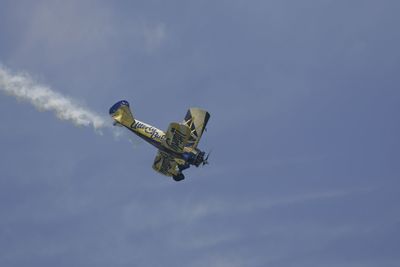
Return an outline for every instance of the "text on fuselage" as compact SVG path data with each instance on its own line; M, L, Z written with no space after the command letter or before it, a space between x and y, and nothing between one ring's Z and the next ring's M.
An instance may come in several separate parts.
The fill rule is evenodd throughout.
M145 133L150 134L150 137L153 139L157 139L162 140L166 137L165 136L159 133L158 129L157 129L153 127L137 121L131 125L131 128L134 129L143 129Z

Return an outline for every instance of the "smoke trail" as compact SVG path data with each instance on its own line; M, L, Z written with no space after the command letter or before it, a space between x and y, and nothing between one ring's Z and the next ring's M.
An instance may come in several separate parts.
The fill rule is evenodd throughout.
M18 99L29 102L30 103L40 110L48 111L52 111L59 119L69 121L78 126L91 126L96 130L109 126L107 119L102 117L91 111L79 105L72 100L59 93L55 92L48 87L37 83L27 74L15 74L0 65L0 91L4 91L6 94L14 96Z

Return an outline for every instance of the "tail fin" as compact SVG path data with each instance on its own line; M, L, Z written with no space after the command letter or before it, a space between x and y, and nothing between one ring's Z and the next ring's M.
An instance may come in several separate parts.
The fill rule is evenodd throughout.
M129 103L125 100L121 100L123 101L120 101L115 104L110 108L109 113L114 120L114 125L115 125L119 124L127 127L131 127L131 125L135 122L134 118L130 109Z

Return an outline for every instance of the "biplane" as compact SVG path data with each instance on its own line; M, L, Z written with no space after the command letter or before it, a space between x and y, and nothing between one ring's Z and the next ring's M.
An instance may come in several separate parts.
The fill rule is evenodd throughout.
M189 108L183 122L179 123L175 122L170 123L166 133L150 125L138 120L134 117L129 104L125 99L118 102L111 107L109 112L114 121L114 125L118 126L122 126L128 129L158 149L158 151L152 167L156 171L164 175L171 177L176 181L182 181L185 177L182 171L188 168L192 165L197 166L208 164L208 155L204 152L197 148L202 135L206 128L210 115L208 112L199 108Z

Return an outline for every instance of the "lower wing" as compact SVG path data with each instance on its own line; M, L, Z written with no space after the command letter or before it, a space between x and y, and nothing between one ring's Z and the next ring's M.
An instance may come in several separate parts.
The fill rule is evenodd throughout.
M152 167L156 171L167 176L175 176L179 174L178 164L175 160L175 158L166 153L159 150L157 154Z

